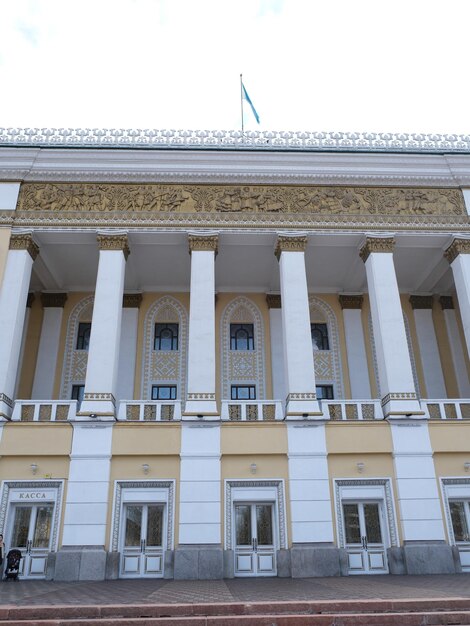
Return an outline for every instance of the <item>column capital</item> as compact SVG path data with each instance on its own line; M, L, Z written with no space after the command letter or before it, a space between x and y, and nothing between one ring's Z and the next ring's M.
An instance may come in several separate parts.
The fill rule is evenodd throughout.
M67 293L53 293L43 292L41 295L41 301L43 308L63 308L67 300Z
M384 253L392 253L395 245L395 241L394 237L367 237L365 242L358 253L365 264L370 254L375 252Z
M359 294L340 294L338 297L342 309L362 309L363 299L363 295Z
M143 297L141 293L132 293L128 294L123 294L123 308L140 308L141 303Z
M278 309L282 308L281 301L281 295L279 294L266 294L266 302L268 306L269 309Z
M188 234L188 241L189 251L190 255L193 251L213 251L217 256L218 250L218 234Z
M424 309L432 309L434 300L432 295L424 296L414 295L410 295L409 300L413 310Z
M9 249L12 250L27 250L33 261L36 259L39 253L39 248L33 238L31 234L25 233L20 234L12 234L10 238Z
M27 308L31 308L35 299L35 295L33 292L29 292L31 293L28 293L26 306Z
M470 239L462 238L455 238L450 245L444 253L444 256L450 265L454 261L459 254L470 254Z
M439 300L442 310L449 310L454 309L453 297L449 296L440 296Z
M107 234L97 233L97 239L98 245L100 250L107 251L111 251L122 250L126 261L130 253L128 242L128 238L127 234L119 233L121 234Z
M279 262L281 254L283 251L305 252L307 245L307 236L305 235L298 236L282 235L278 235L275 251L274 253Z

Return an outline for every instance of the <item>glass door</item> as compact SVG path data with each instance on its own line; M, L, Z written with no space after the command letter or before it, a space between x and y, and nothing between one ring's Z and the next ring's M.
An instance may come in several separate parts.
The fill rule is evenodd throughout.
M461 500L463 501L449 501L449 506L455 543L459 551L459 555L461 563L462 570L466 572L470 571L470 505L469 501Z
M7 549L19 549L22 555L20 566L20 575L25 578L44 578L46 573L47 558L50 550L52 522L54 507L53 503L26 506L25 505L13 505L13 520L11 534Z
M382 502L342 502L346 548L348 554L349 574L376 573L388 573L388 566L386 556L386 547L383 537Z
M267 503L242 504L234 504L235 529L235 576L276 576L276 551L274 537L274 504Z
M154 504L130 504L124 505L124 521L123 536L121 544L121 577L163 577L164 551L164 515L165 505L158 503Z

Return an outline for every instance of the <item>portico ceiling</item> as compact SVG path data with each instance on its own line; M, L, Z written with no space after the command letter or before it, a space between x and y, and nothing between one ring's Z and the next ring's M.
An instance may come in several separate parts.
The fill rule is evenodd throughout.
M34 264L30 289L34 291L94 291L99 255L95 232L83 231L56 232L49 230L33 234L42 251ZM125 291L188 292L190 284L190 256L188 252L187 234L183 232L132 232L129 236L131 253L127 262L125 284ZM216 290L220 292L280 292L278 263L274 255L276 232L246 233L224 232L219 235L219 250L216 262ZM305 258L309 291L318 293L367 292L365 268L358 252L365 235L356 233L316 233L308 233L308 245ZM453 288L452 272L442 253L451 240L450 234L397 234L394 258L399 288L404 293L450 293Z

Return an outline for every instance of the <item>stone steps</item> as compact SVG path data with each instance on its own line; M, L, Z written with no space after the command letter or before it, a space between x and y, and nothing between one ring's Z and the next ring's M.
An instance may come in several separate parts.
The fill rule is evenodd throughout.
M299 601L277 602L243 602L225 603L121 605L0 606L0 626L200 626L235 626L239 624L249 626L403 626L470 626L470 598L446 599L413 600Z

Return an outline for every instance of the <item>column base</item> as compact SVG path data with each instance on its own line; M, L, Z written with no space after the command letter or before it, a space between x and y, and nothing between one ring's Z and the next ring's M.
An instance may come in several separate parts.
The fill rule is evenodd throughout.
M181 545L174 551L174 580L216 580L224 578L224 551L220 545L214 545L199 544L195 545Z
M85 399L82 401L80 409L77 413L76 419L80 421L81 420L98 419L102 421L115 421L116 409L114 398L111 394L85 394ZM110 396L103 398L87 398L86 395L95 396Z
M182 416L185 420L214 419L220 419L220 414L215 399L209 398L195 399L189 398L186 403ZM213 395L211 394L190 394L193 395Z
M294 544L290 550L292 578L323 577L327 577L340 576L345 574L344 569L345 551L336 547L332 544L326 544L304 543L302 544Z
M384 415L385 418L404 419L408 418L419 419L427 419L425 413L422 409L419 401L414 397L404 397L407 396L413 396L416 394L400 393L389 393L383 398L381 402Z
M402 549L406 572L409 575L451 574L459 573L461 570L456 563L452 546L439 542L434 543L419 542L411 544L405 544Z
M55 559L51 559L50 564L48 561L48 578L57 581L100 581L105 580L107 571L107 559L108 553L100 546L63 546L55 555ZM54 564L54 572L51 571Z
M286 419L308 419L310 418L323 419L323 414L320 408L318 401L313 393L292 393L288 395L286 403Z

